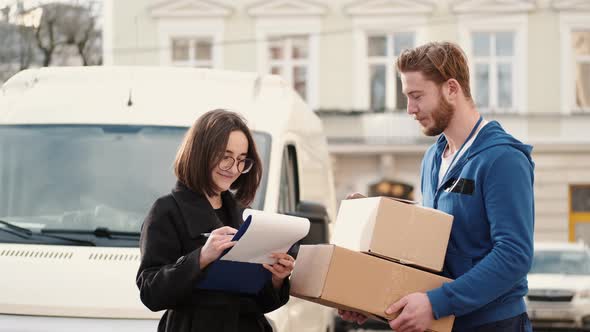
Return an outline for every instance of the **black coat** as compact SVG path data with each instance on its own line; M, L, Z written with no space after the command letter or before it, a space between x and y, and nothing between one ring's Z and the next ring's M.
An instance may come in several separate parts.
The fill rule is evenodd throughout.
M202 270L199 263L200 251L206 240L201 234L223 226L205 196L191 191L181 183L177 183L171 194L159 198L153 205L143 224L140 238L141 261L136 280L142 302L152 311L167 310L159 324L158 331L190 331L194 332L209 331L231 332L238 331L272 331L263 314L272 311L287 303L289 296L289 283L286 279L281 290L275 290L270 281L257 296L251 296L195 289L195 284L206 274L207 269ZM228 225L237 229L242 222L241 211L231 193L225 191L222 195L222 202L231 221ZM235 282L239 282L238 275Z

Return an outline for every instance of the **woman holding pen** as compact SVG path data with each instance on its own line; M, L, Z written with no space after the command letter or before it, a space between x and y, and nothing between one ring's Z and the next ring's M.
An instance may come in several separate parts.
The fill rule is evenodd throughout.
M234 293L197 289L196 284L206 275L208 265L215 261L223 252L235 244L231 239L242 222L241 211L253 201L262 173L261 163L251 134L243 119L236 113L224 110L213 110L202 115L187 132L177 154L174 169L178 180L171 194L159 198L152 206L143 224L140 241L141 261L136 280L142 302L152 311L166 310L158 325L158 331L185 331L264 332L273 330L263 314L274 310L285 304L289 298L289 285L288 278L293 268L293 258L286 254L274 254L277 264L264 266L273 274L270 282L256 295L245 295ZM238 283L240 276L235 276Z

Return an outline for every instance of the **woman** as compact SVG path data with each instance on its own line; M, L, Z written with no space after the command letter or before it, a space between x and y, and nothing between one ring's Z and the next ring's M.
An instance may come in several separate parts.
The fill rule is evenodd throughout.
M244 121L238 114L223 110L213 110L201 116L187 133L178 151L174 167L178 181L172 193L157 199L143 223L140 242L141 262L136 280L142 302L152 311L166 310L158 326L158 331L256 331L264 332L273 330L263 314L274 310L285 304L289 298L289 283L287 278L293 269L293 258L286 254L272 254L278 261L272 266L264 265L273 274L270 282L255 296L197 289L196 285L206 273L208 265L215 261L224 251L236 244L230 240L242 222L241 208L249 205L254 198L262 173L261 163L252 136ZM202 235L210 232L208 238Z

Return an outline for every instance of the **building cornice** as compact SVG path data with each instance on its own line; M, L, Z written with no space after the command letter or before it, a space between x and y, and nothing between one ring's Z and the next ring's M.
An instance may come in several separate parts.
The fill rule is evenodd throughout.
M349 5L344 8L345 13L351 16L373 16L406 15L429 15L435 10L436 6L435 2L426 0L364 0Z
M536 9L536 0L455 0L450 5L451 11L456 14L487 14L500 13L504 14L511 13L513 14L518 13L525 13L530 12Z
M233 13L233 9L215 1L205 0L167 0L156 4L148 9L152 17L157 18L224 18L229 16Z
M255 4L247 8L247 13L252 16L257 17L295 16L321 16L326 14L329 9L325 6L318 3L306 0L267 0Z

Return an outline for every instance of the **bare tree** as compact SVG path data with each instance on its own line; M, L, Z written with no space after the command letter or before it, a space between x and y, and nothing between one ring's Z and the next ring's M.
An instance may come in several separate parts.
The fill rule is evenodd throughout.
M4 22L0 22L0 46L0 82L19 71L30 67L37 60L36 48L34 42L34 32L33 28Z
M17 59L17 51L13 44L13 36L10 32L10 26L4 22L0 22L0 45L4 45L0 49L0 83L11 75L17 70L13 67Z
M96 26L96 13L92 7L93 1L86 4L52 3L43 4L38 7L30 10L36 10L40 9L42 12L38 27L36 28L35 35L37 45L43 54L43 65L48 66L52 64L53 59L55 52L68 46L74 47L81 59L82 65L90 65L102 63L100 46L102 35Z
M94 28L94 23L95 19L92 18L93 23L85 30L80 39L76 43L79 54L82 59L84 66L91 65L98 65L102 64L102 51L101 49L102 33Z
M63 12L60 26L61 32L66 38L66 44L75 46L77 51L81 58L83 65L97 64L102 62L100 56L101 52L100 47L102 35L96 26L96 22L97 18L94 14L91 1L86 5L76 5L69 8L69 10Z
M35 36L38 48L40 49L43 54L43 66L49 66L52 61L53 54L58 45L66 43L65 39L58 34L58 20L62 11L66 8L62 8L64 5L56 3L57 4L46 4L39 7L42 11L41 19L38 26L35 31Z
M86 0L82 1L68 0L39 0L38 5L25 8L24 2L20 0L8 2L6 7L0 9L0 83L17 72L30 67L58 65L102 65L102 34L99 22L101 0Z
M34 38L34 29L30 27L24 26L18 26L18 32L19 38L17 42L18 48L19 70L23 70L29 68L34 61L35 61L36 55L33 42Z

